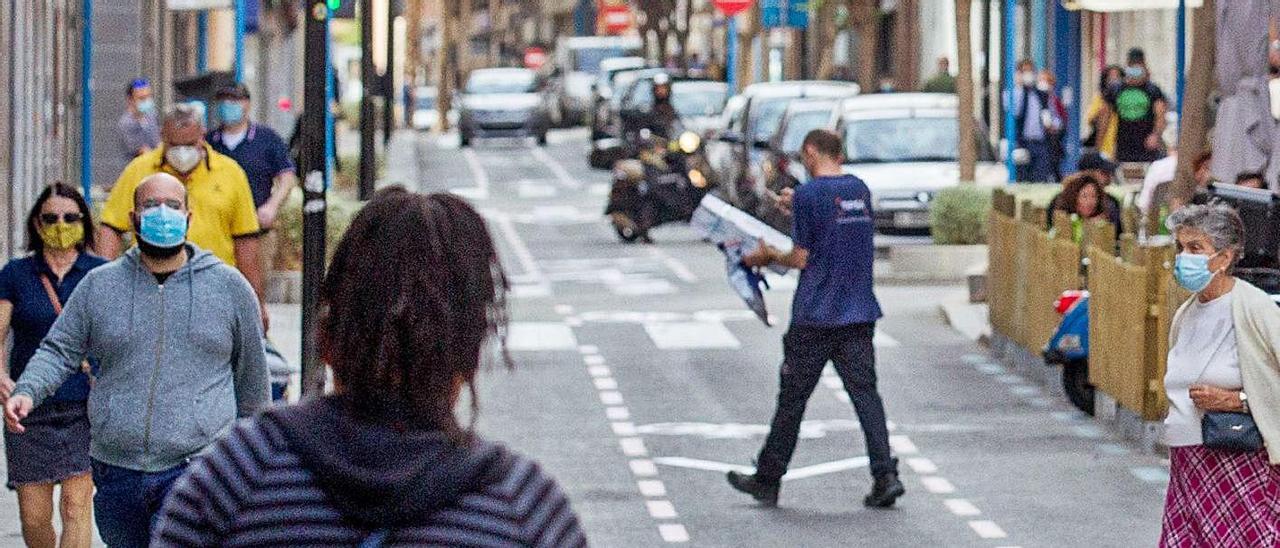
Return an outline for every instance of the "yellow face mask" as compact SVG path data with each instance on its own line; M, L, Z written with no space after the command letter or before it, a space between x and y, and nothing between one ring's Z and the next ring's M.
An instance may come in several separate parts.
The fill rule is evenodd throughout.
M39 230L39 234L45 246L49 248L59 250L68 249L77 245L83 241L84 237L84 228L82 224L78 223L71 223L59 222L45 225Z

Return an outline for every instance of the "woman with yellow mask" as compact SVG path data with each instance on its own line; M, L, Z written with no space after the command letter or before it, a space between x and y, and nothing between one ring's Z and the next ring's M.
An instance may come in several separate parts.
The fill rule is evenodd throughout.
M89 547L92 540L92 500L94 491L89 454L90 433L87 407L90 385L88 365L85 371L69 378L47 402L27 417L25 434L5 432L4 441L8 472L6 486L17 491L23 536L27 546L48 547ZM27 219L27 247L31 254L11 261L0 270L0 341L13 331L13 347L7 354L0 345L0 401L7 401L16 381L76 287L90 270L106 262L88 253L93 247L93 226L88 205L75 187L59 182L48 186L38 197ZM60 485L61 544L53 527L54 492Z

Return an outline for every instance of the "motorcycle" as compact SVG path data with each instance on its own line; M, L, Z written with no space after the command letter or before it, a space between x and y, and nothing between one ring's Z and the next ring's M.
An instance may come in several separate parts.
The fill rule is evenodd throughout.
M692 132L684 132L676 140L669 140L642 129L637 140L638 152L636 158L618 161L614 167L612 184L605 212L620 240L628 244L639 240L650 244L649 229L670 222L688 222L710 188L704 173L705 161L700 153L702 145L700 136Z
M1068 400L1077 408L1090 415L1094 415L1095 387L1088 381L1089 373L1088 359L1089 351L1089 314L1088 310L1089 296L1088 291L1072 290L1063 293L1054 303L1055 309L1063 318L1043 352L1043 357L1046 365L1058 365L1062 367L1062 384Z

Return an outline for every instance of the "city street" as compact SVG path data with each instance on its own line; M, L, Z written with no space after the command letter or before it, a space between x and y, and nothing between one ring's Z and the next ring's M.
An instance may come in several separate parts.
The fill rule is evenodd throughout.
M529 143L483 142L462 150L451 137L402 137L393 147L389 176L424 191L453 191L472 200L487 216L512 285L510 344L515 370L490 369L481 379L479 430L536 458L564 485L594 545L625 547L686 543L697 546L1152 546L1158 536L1168 466L1157 457L1144 456L1029 379L1010 373L944 323L937 303L964 290L960 286L924 287L880 283L878 293L887 315L877 336L880 384L907 493L891 511L864 509L860 498L871 488L859 430L849 402L830 368L810 403L800 443L777 510L762 508L724 483L725 471L749 467L763 439L776 397L778 366L794 278L773 278L767 301L776 327L766 327L751 315L726 285L722 256L687 227L665 227L655 232L656 246L620 244L602 215L609 173L586 168L584 131L553 132L546 150Z

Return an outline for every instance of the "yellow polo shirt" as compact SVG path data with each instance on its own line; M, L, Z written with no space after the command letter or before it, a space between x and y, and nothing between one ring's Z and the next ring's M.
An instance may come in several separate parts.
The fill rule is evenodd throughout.
M212 253L229 265L236 265L233 238L257 236L260 230L250 188L245 173L233 159L215 152L205 145L207 156L185 180L191 217L187 240ZM123 233L133 230L129 214L134 208L134 193L137 186L145 177L163 171L183 179L163 162L163 146L137 157L127 165L115 184L102 210L101 222Z

